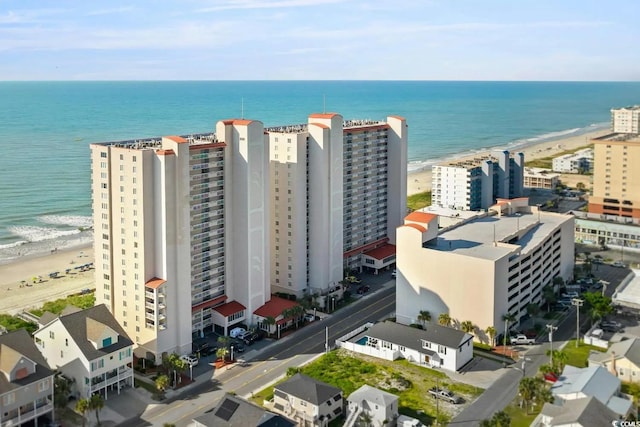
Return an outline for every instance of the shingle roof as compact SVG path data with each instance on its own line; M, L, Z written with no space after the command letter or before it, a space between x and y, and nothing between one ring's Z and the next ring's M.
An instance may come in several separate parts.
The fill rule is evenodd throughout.
M36 346L32 338L25 329L20 329L0 336L0 358L2 360L5 350L9 350L7 356L11 359L15 358L15 353L22 355L36 364L36 372L21 379L10 382L5 374L0 374L0 394L4 393L53 375L53 371L50 369L48 364Z
M606 368L599 366L595 366L584 368L578 368L570 365L566 365L558 381L551 386L551 392L555 395L563 395L577 393L583 393L588 396L592 396L596 398L605 405L617 392L621 383L620 379L608 372Z
M371 402L383 407L387 407L398 400L398 396L378 389L365 384L351 394L347 400L359 404L364 401Z
M549 403L545 403L540 414L552 418L550 426L566 425L576 423L585 427L591 426L610 425L612 420L618 419L618 416L605 405L593 397L588 397L565 401L561 406Z
M456 329L427 322L426 329L423 330L389 321L384 322L377 323L363 333L364 335L417 350L423 351L421 341L424 340L447 347L456 349L462 344L474 338L470 334Z
M118 350L133 345L132 341L124 330L115 319L104 304L102 304L78 312L62 316L60 316L60 320L87 360L91 361ZM101 324L112 329L119 335L118 340L109 346L96 350L89 340L90 335L94 336L95 330L92 325Z
M598 363L602 363L611 361L613 352L615 352L615 356L616 360L626 358L640 368L640 339L634 338L615 343L610 346L606 353L594 352L589 356L589 360Z
M314 379L303 374L297 373L288 380L276 386L275 389L317 406L327 401L337 395L341 393L340 389Z
M294 427L296 423L280 415L272 413L245 400L229 394L225 394L218 404L210 411L198 417L194 418L194 422L198 425L209 427L289 427Z

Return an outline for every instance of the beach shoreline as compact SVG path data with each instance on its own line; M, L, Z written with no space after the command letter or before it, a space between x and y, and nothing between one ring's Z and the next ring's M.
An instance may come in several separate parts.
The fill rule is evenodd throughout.
M94 263L93 243L85 241L63 249L54 248L44 253L25 253L15 259L5 260L0 266L0 313L14 314L26 307L36 307L50 300L67 296L87 288L95 288L94 270L79 271L76 266ZM610 133L610 129L599 129L591 132L567 135L556 138L527 143L520 146L506 147L504 146L451 156L441 161L466 160L489 154L498 149L524 153L526 161L557 155L558 153L588 145L591 139ZM407 173L407 196L431 190L431 166L426 169L411 171ZM59 277L54 279L48 276L53 272L60 272ZM41 283L34 283L33 278L40 276L44 279Z
M611 133L611 129L600 129L575 135L566 135L556 138L547 139L536 142L532 142L517 146L510 147L502 146L475 152L471 154L463 154L453 155L432 164L438 164L451 161L463 161L487 155L498 150L508 150L512 153L523 152L525 157L525 163L529 161L557 155L562 152L575 149L589 145L592 139ZM431 190L432 186L431 180L432 176L431 166L408 172L407 177L407 196L413 195Z

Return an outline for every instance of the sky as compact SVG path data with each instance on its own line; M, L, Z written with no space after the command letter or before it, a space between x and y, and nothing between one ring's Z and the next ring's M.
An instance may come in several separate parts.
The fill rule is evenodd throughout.
M0 80L485 80L636 81L640 79L640 55L637 48L640 37L640 0L236 0L168 0L140 1L0 0Z

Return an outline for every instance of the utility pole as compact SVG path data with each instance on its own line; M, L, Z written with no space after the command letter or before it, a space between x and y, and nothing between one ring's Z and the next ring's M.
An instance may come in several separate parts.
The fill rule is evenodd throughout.
M579 347L580 335L580 330L579 313L580 309L583 305L584 301L583 299L575 298L573 298L571 302L574 307L575 305L576 309L577 322L576 327L576 348Z
M438 422L439 414L439 397L437 397L436 400L436 415L434 425L436 425L436 426L440 423ZM436 377L436 391L438 392L440 391L439 386L439 379L440 378Z
M329 338L328 325L325 329L325 353L328 353L329 351Z
M546 327L547 328L549 332L550 352L550 366L553 367L553 331L557 330L559 328L550 324L547 324Z

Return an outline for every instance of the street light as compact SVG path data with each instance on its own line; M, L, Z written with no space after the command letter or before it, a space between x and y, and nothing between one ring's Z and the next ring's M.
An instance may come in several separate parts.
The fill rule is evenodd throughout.
M522 361L522 375L524 378L525 374L525 369L526 363L527 361L531 361L532 359L528 357L524 357Z
M550 351L550 366L553 367L553 331L557 330L559 328L550 324L547 324L546 327L549 331Z
M335 310L335 297L332 297L331 302L332 300L332 312L336 311Z
M607 289L607 285L611 283L603 280L601 280L601 284L603 285L602 292L602 297L606 296L605 295L606 289Z
M232 363L234 359L233 355L234 357L233 353L234 347L232 344L230 347L231 361Z
M579 311L582 306L585 300L577 298L573 298L571 301L571 304L576 307L576 314L577 318L576 322L576 348L579 347L580 335Z
M193 381L193 364L191 363L189 363L190 375L190 381Z

